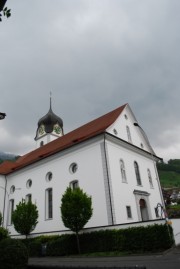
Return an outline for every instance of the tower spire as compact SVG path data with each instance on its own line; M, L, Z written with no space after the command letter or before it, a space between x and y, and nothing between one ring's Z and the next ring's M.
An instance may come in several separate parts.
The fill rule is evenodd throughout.
M52 108L52 92L50 90L50 111Z

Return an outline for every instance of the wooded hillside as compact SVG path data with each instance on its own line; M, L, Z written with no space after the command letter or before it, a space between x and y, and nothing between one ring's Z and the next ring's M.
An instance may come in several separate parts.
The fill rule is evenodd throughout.
M169 163L158 163L157 165L158 173L160 178L161 186L164 188L171 188L176 187L180 188L180 159L171 159L167 162Z

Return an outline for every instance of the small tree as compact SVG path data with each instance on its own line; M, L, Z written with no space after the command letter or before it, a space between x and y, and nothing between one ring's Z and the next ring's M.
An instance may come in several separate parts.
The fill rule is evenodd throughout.
M61 202L62 202L61 207L61 214L64 225L72 231L76 233L78 252L80 253L79 235L78 234L80 230L82 230L85 225L91 217L93 211L92 206L92 202L91 197L90 197L79 188L71 189L69 186L62 197Z
M16 206L16 208L12 215L12 221L14 225L15 230L19 233L26 236L27 239L27 237L35 228L38 222L37 220L38 218L38 213L37 206L30 201L27 203L23 200Z

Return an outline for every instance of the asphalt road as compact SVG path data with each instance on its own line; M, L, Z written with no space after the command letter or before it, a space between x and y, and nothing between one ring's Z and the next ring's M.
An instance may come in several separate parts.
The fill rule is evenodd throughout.
M53 257L29 258L29 264L28 269L45 268L45 269L56 268L87 268L91 269L100 267L103 268L134 268L159 269L180 269L180 249L172 249L164 253L152 255L144 256L137 256L131 255L133 256L119 257L62 257Z

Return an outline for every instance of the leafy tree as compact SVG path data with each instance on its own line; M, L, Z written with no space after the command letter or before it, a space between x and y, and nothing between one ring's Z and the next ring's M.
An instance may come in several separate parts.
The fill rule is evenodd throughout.
M78 234L80 230L82 230L86 223L88 222L92 215L93 210L92 207L92 202L91 197L90 197L79 188L71 189L69 186L62 197L61 202L62 202L61 207L61 215L64 225L72 231L76 233L78 252L80 253L79 235Z
M0 227L2 224L2 220L3 220L1 212L0 213Z
M37 220L38 218L38 213L37 206L30 201L27 203L23 200L16 206L16 208L12 215L12 221L14 225L15 230L19 233L26 236L27 239L27 237L35 228L38 222Z
M3 15L7 17L7 18L11 16L11 10L6 7L4 7L6 3L7 0L0 0L0 21L2 21L2 16L1 11L3 14Z

